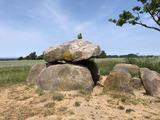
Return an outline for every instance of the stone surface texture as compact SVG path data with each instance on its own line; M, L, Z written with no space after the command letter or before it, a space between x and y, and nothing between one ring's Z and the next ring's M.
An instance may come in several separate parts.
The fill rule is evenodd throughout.
M40 74L38 79L38 83L37 83L42 89L54 91L55 90L61 91L60 90L64 91L73 90L89 90L89 91L93 89L94 85L94 84L90 71L85 67L79 65L67 64L56 64L58 65L54 65L47 67L49 68L43 69L43 70Z
M142 68L140 69L141 77L145 90L147 91L145 92L152 96L159 96L160 94L160 74L158 72L150 70L151 69L146 68Z
M133 90L132 86L130 82L130 78L125 73L121 71L114 71L116 72L111 72L107 77L104 83L104 85L103 92L114 91L123 92L131 94L133 94Z
M136 65L130 64L126 64L122 63L124 64L116 64L113 69L113 70L118 69L124 69L128 70L128 71L132 76L139 75L140 68Z
M46 64L35 64L37 65L33 65L30 70L26 81L30 84L36 84L36 82L38 79L38 77L40 73L46 66Z
M63 44L51 47L44 51L44 57L45 61L50 62L61 61L65 60L63 61L70 61L74 62L88 59L92 57L93 56L98 56L101 52L100 47L92 44L89 42L85 40L81 39L78 39L70 42L64 43Z

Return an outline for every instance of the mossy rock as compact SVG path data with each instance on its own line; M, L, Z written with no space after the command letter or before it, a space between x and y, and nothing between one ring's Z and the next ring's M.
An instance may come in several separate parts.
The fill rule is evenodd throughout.
M114 71L116 72L111 72L107 77L104 83L104 85L103 92L114 91L123 92L133 94L133 89L131 84L130 83L130 79L124 72L120 71Z

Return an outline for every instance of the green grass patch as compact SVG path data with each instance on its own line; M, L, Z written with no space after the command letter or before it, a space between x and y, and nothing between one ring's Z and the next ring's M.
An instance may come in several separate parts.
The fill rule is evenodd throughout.
M33 66L34 64L38 64L45 63L45 61L43 60L10 60L6 61L0 61L0 85L1 87L5 85L11 84L22 83L26 81L29 71L32 65Z
M113 68L116 64L121 63L123 62L121 61L119 61L115 59L116 60L107 60L95 61L98 66L99 70L100 68L100 73L101 75L105 75L109 74L112 69L113 71Z
M30 67L34 65L35 64L41 64L46 62L43 60L9 60L7 61L0 61L0 69L3 68L17 67Z
M138 65L140 68L144 68L142 67L148 68L152 70L157 71L159 74L160 72L160 59L158 58L151 58L143 57L140 57L136 58L125 58L125 63Z
M30 69L30 67L11 67L7 68L0 68L0 86L3 86L9 84L22 83L26 81L27 76Z

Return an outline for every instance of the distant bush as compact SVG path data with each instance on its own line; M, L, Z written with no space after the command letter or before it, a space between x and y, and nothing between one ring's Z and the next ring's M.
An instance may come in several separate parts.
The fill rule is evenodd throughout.
M95 58L106 58L107 56L104 50L102 50L101 54Z
M35 59L39 60L43 60L44 58L43 54L36 57L38 58Z
M23 60L24 58L22 56L17 59L19 60Z
M42 54L38 56L37 57L36 52L33 52L31 53L25 57L20 56L18 59L19 60L43 60L44 58L43 54Z

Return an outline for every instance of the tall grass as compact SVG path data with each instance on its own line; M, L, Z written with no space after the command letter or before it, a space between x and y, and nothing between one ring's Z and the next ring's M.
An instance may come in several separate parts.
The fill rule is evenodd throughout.
M158 58L154 58L140 57L134 58L129 57L125 58L115 58L109 59L111 58L107 59L109 58L101 59L94 59L94 60L97 64L100 70L100 74L102 75L106 75L109 74L109 73L113 68L116 64L121 63L134 64L139 66L140 68L145 67L158 72L160 73L160 59Z
M35 64L45 63L45 61L43 60L9 60L5 61L0 61L0 68L4 68L13 67L27 67L25 66L29 67L28 66L30 67Z
M9 84L21 83L25 82L29 71L31 66L35 64L41 63L45 63L45 61L39 60L32 61L30 60L24 60L20 61L0 61L0 86L3 86ZM115 65L119 63L124 63L135 64L139 66L140 67L146 67L152 70L154 70L160 73L160 59L156 58L125 58L125 60L121 58L122 59L113 58L115 59L94 59L94 60L97 64L100 70L100 74L103 75L108 75Z
M138 65L140 68L145 67L158 72L159 74L160 72L160 59L158 58L149 58L143 57L140 57L136 58L125 58L125 63L134 64Z
M107 60L95 61L98 66L98 67L100 71L101 76L102 75L106 75L109 74L109 73L113 68L116 64L121 63L123 62L121 61L119 61L115 59L116 60Z
M9 68L1 68L0 71L0 86L3 86L9 84L21 83L25 82L26 79L29 71L30 67L11 67Z
M7 84L23 83L25 82L29 71L32 65L41 63L45 63L45 61L43 60L9 60L7 61L0 61L0 86L9 85Z

